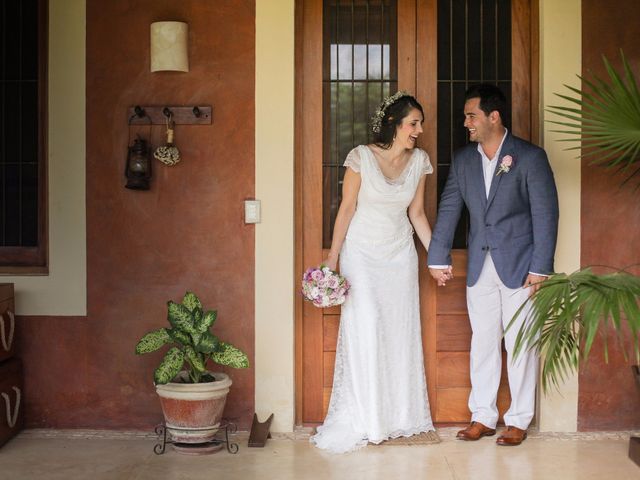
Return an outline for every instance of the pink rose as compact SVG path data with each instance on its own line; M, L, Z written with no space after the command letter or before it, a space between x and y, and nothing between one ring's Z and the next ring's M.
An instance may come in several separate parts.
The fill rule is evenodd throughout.
M511 167L513 163L513 158L509 155L507 155L503 157L501 164L505 166L506 167Z

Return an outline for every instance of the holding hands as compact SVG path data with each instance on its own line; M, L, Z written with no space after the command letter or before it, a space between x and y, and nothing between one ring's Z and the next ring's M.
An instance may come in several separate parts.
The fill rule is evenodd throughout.
M434 268L430 267L429 270L432 276L436 281L438 286L445 286L447 281L453 279L454 275L453 274L453 266L449 266L445 268Z

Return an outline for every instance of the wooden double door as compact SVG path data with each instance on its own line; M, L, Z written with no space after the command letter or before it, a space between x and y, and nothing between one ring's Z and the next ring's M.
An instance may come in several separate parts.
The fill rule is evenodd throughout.
M435 168L434 174L427 177L425 207L431 226L435 224L439 193L448 173L451 152L466 141L462 114L464 90L472 83L490 81L503 87L510 101L510 128L515 135L535 141L537 137L537 2L533 0L362 0L297 0L296 8L296 277L300 278L305 268L319 264L327 253L330 228L339 199L334 191L340 186L339 164L350 145L331 131L346 129L336 109L340 101L335 98L351 81L351 118L353 125L350 135L354 143L359 135L356 88L361 84L366 91L364 105L371 110L375 96L402 89L413 92L425 109L424 131L419 146L427 151ZM470 329L465 297L466 267L465 231L467 226L462 218L453 255L455 279L443 288L438 288L427 273L425 252L419 244L421 320L429 398L434 421L441 424L466 422L470 419L467 403L470 390L469 367ZM296 308L296 423L310 425L321 423L325 417L331 392L337 335L340 319L340 308L319 309L298 297ZM367 53L365 77L358 78L355 51L375 51L373 44L382 43L365 21L356 20L353 14L359 10L368 15L376 11L387 22L385 46L378 49L387 65L379 69L381 88L369 74L371 57ZM326 15L347 15L352 14L351 41L339 38L340 19L332 27ZM506 374L506 361L503 361L503 378L498 397L499 411L503 414L510 402ZM335 59L340 52L350 50L351 56L346 63ZM351 75L340 76L340 68Z

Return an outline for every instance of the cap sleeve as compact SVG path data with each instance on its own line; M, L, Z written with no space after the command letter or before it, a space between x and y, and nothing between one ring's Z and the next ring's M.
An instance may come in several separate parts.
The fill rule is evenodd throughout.
M421 175L432 174L433 172L433 168L430 161L428 154L424 151L421 150L421 160L422 162Z
M347 156L343 166L352 168L351 169L356 172L359 173L361 169L361 161L360 154L357 148L353 148Z

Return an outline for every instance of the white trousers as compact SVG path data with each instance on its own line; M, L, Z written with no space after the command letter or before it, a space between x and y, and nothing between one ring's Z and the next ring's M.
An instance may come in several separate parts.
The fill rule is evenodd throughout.
M507 368L511 399L511 406L504 416L505 424L522 429L527 428L534 414L535 408L535 395L538 367L538 355L533 351L522 351L514 364L512 357L517 333L524 320L526 312L522 312L515 324L504 334L505 330L515 313L528 297L528 289L524 288L511 289L506 287L499 278L490 254L487 254L480 277L475 285L467 288L467 302L472 331L470 362L470 373L472 388L468 403L472 416L472 420L494 429L499 417L497 406L497 394L500 382L502 366L501 342L504 335L508 363Z

